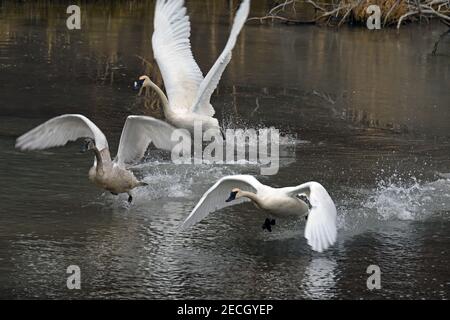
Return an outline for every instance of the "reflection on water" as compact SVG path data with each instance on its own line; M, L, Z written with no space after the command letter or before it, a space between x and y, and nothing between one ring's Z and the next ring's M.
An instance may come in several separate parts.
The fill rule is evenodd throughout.
M331 299L334 297L333 290L336 284L335 278L336 278L335 272L337 265L336 261L320 257L319 257L312 260L305 273L303 280L306 294L307 298L312 299Z
M450 94L448 89L450 66L447 55L430 56L430 49L442 30L439 26L407 27L399 34L390 30L370 33L355 29L332 30L317 27L287 28L280 26L268 27L250 23L243 31L229 67L221 84L225 89L234 85L231 95L241 94L235 87L253 85L263 92L270 92L272 88L293 88L302 92L322 92L335 97L331 106L337 116L352 120L359 124L385 128L397 131L431 132L440 135L448 133ZM34 98L54 96L61 92L69 99L75 94L86 93L82 106L75 106L62 103L46 107L48 113L57 113L86 105L84 112L102 116L102 107L113 99L123 98L124 105L137 111L155 112L155 96L133 107L127 97L131 80L144 73L152 75L160 83L157 70L153 66L151 43L153 1L134 1L111 5L87 4L83 12L81 31L69 31L65 26L65 4L49 5L44 1L21 3L7 1L2 4L2 23L0 27L1 66L5 85L2 92L6 102L1 114L10 115L20 110L42 115L42 108L28 106L29 101L16 99L17 89L25 90ZM213 1L206 3L191 0L187 5L193 21L192 40L194 54L205 74L214 61L225 43L234 10L237 5L234 1ZM267 9L262 2L254 2L251 11L257 14ZM98 92L100 85L109 85L110 96ZM27 76L32 72L40 72L45 79ZM16 81L17 77L23 80L19 85ZM75 79L78 87L71 86Z
M279 175L259 178L262 182L276 186L293 185L315 179L325 185L337 203L339 219L338 244L322 255L310 251L303 236L303 221L281 221L272 234L263 233L260 227L265 217L249 204L219 211L188 232L178 233L174 231L206 189L223 175L239 173L258 174L258 166L173 166L166 154L151 152L145 162L132 169L150 185L137 191L133 206L127 206L126 197L113 197L94 188L86 177L93 158L78 153L78 145L41 152L22 153L13 148L15 137L50 117L64 113L83 113L92 119L106 134L114 151L126 116L132 113L163 117L157 101L151 94L138 98L131 89L132 80L143 73L159 77L152 58L151 41L153 1L129 1L82 4L82 31L70 31L65 28L67 3L42 1L25 2L1 1L0 6L0 159L3 190L0 212L0 297L88 298L311 298L448 298L450 180L444 175L450 171L450 120L449 61L444 45L436 57L429 54L442 28L433 25L372 32L362 29L331 30L326 28L246 25L212 103L224 128L277 127L285 134ZM227 39L232 15L239 1L188 1L188 10L192 17L192 43L195 56L204 74L213 63ZM65 289L67 265L78 264L82 271L82 290L74 292ZM366 289L367 265L378 264L382 271L382 291L372 292ZM263 2L253 1L252 10L255 15L267 10Z

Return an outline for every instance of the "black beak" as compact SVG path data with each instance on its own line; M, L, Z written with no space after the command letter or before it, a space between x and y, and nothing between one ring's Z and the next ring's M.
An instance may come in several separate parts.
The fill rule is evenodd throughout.
M231 192L229 197L226 201L226 202L230 202L236 199L236 196L237 192Z
M80 152L83 153L87 152L89 149L89 141L86 141L82 146Z
M142 86L144 82L144 80L136 80L138 81L134 81L133 86L133 90L137 90L136 91L140 89Z

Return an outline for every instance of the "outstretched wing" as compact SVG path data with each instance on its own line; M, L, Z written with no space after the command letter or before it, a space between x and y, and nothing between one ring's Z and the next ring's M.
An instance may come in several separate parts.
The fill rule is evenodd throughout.
M241 4L239 9L236 14L229 38L223 51L200 85L200 87L195 101L192 107L192 111L199 114L203 114L209 116L213 116L215 112L210 103L211 97L219 82L222 75L232 56L232 52L240 32L248 17L250 5L250 0L244 0Z
M154 31L152 39L153 52L161 72L171 108L182 109L180 110L188 111L193 104L200 85L203 79L202 72L195 61L191 49L190 38L190 23L183 0L157 0L156 4L154 22Z
M233 188L237 188L248 191L256 192L261 188L262 184L252 176L248 175L235 175L231 176L227 176L222 178L213 185L202 197L190 214L179 228L181 230L185 230L203 219L211 213L226 207L240 204L249 200L246 198L240 198L227 203L226 200Z
M335 243L337 235L337 229L336 224L337 216L335 204L324 187L320 184L316 182L309 182L296 187L290 188L289 195L294 196L300 194L306 194L309 198L312 208L309 213L305 229L305 237L314 251L322 252Z
M170 151L179 142L171 140L172 133L176 130L179 130L183 137L183 139L190 139L189 134L182 129L178 129L163 121L147 116L133 116L128 117L125 123L120 140L118 151L115 161L122 166L133 163L140 160L144 155L151 141L157 148Z
M67 142L76 140L80 138L91 138L95 140L96 147L100 151L109 147L106 138L100 129L91 121L83 115L75 114L66 114L51 119L19 137L16 142L16 148L23 150L39 150L54 147L64 146Z

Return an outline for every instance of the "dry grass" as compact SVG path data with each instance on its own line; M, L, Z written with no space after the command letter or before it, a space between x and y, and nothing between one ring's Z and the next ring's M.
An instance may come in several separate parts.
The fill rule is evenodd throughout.
M350 23L365 24L369 15L366 11L370 5L376 5L380 6L382 26L397 24L397 29L405 22L409 22L423 20L427 21L432 18L437 18L450 23L450 0L333 0L279 0L274 2L273 7L266 16L260 17L254 17L249 20L270 21L278 21L286 23L298 24L307 23L324 23L331 26L340 26L345 23ZM310 16L306 18L300 14L306 11L310 11Z
M402 16L408 12L408 6L406 1L400 0L366 0L352 9L352 16L355 21L361 23L365 23L370 15L366 12L367 8L371 5L378 5L381 10L381 20L387 24L387 25L395 23L399 20L401 16ZM345 0L349 2L355 2L350 0Z

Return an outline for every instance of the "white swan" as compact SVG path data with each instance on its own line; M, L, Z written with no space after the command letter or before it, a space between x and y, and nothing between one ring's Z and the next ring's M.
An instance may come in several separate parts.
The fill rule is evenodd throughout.
M224 70L230 61L237 38L248 16L250 5L250 0L244 0L236 14L229 38L223 51L204 79L200 69L193 57L190 42L190 23L183 0L157 0L154 21L154 30L152 41L154 55L162 75L167 94L167 97L159 87L146 76L142 76L134 84L134 88L141 94L143 88L148 87L153 88L161 98L165 116L168 122L178 128L183 128L193 132L195 122L202 124L202 131L211 130L220 132L220 127L217 119L213 117L215 111L210 102L211 96L216 88Z
M67 142L76 140L80 138L86 138L83 151L91 150L95 153L94 164L89 172L89 178L95 185L116 195L120 193L129 193L128 203L132 201L131 190L147 184L138 180L131 171L127 169L127 165L142 159L151 141L159 149L171 150L176 143L171 141L171 135L175 128L160 120L144 116L129 116L124 125L116 158L111 160L107 139L100 129L91 121L83 115L75 114L65 114L51 119L21 136L16 140L16 148L23 150L40 150L53 147L64 146ZM186 136L182 139L190 139Z
M333 201L324 187L316 182L308 182L295 187L275 188L264 185L251 175L234 175L224 177L215 183L203 196L179 229L184 230L203 219L210 213L225 207L249 201L253 202L256 207L277 217L290 216L301 216L306 215L307 219L305 230L305 237L313 250L321 252L335 243L337 234L336 223L336 209ZM276 220L266 219L263 228L270 231ZM231 189L231 194L226 198Z

